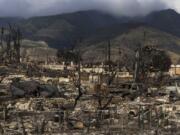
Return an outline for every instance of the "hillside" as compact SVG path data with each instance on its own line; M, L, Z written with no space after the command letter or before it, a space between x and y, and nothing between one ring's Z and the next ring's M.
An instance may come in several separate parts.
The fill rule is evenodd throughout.
M29 60L35 60L40 62L49 60L50 61L54 61L56 58L57 50L53 48L50 48L46 42L42 41L37 41L27 40L27 39L22 41L21 54L23 60L25 60L25 58Z
M146 16L142 17L115 17L109 14L103 13L99 11L92 10L86 11L82 11L57 15L47 16L34 17L27 19L11 17L6 17L0 18L0 26L7 25L9 23L14 24L18 24L23 32L25 38L29 38L39 40L45 40L49 44L53 46L58 48L62 46L68 46L75 39L79 37L86 38L90 36L95 35L98 33L103 33L105 30L105 35L109 31L111 31L111 34L118 33L118 31L123 29L125 23L132 24L145 24L155 28L172 34L180 37L180 15L175 11L171 9L153 12Z
M97 11L92 10L86 11L81 11L73 13L61 14L59 15L34 17L27 19L9 18L0 18L0 25L4 25L6 23L12 23L16 22L20 27L23 33L25 39L28 39L32 41L42 41L47 43L50 47L59 49L60 48L65 48L70 47L74 45L74 41L81 38L82 40L81 47L83 51L84 55L83 55L86 60L94 60L94 54L97 54L98 58L95 59L98 61L104 59L105 54L105 50L108 40L111 40L114 49L114 57L118 56L117 54L119 45L123 51L132 56L137 46L142 41L144 30L147 34L146 40L146 44L156 45L160 48L168 51L168 52L172 57L174 62L178 62L180 51L179 43L180 45L180 14L173 10L169 9L167 10L157 11L143 17L136 17L132 18L128 17L120 17L118 18L108 14ZM37 46L41 46L41 44L36 43ZM29 44L29 41L24 44Z
M31 39L39 40L39 39L43 40L47 42L53 47L59 48L62 47L66 46L67 47L71 45L74 40L80 37L85 38L95 33L98 28L105 27L112 25L120 21L122 19L118 18L118 19L112 16L96 11L83 11L79 12L65 14L52 16L36 17L28 19L22 22L21 23L22 28L25 36Z
M144 22L155 28L159 29L180 37L180 14L175 11L176 10L169 9L167 10L157 11L150 14L143 18L143 22Z
M130 56L129 60L130 59L133 58L135 54L134 53L140 44L143 44L143 36L145 31L146 33L145 45L153 45L157 46L157 48L165 50L169 53L174 63L176 63L180 58L180 38L173 36L169 34L155 29L150 27L144 26L143 27L139 27L135 29L133 29L128 32L117 36L111 39L112 53L112 58L114 61L118 61L119 57L119 48L120 48L122 55L121 53L121 57L124 56ZM108 44L107 40L98 43L89 45L85 47L83 46L81 47L83 54L83 59L86 61L93 61L97 62L104 61L105 59L107 44Z
M180 15L175 11L171 9L153 12L146 16L142 17L115 17L109 14L103 13L99 11L92 10L86 11L82 11L57 15L47 16L34 17L27 19L17 18L13 17L13 18L8 17L0 18L0 26L10 23L18 23L21 28L23 32L25 38L40 40L44 40L54 47L58 47L57 48L71 45L72 41L80 37L85 38L90 37L96 35L100 33L105 35L109 37L110 31L112 35L119 34L118 32L123 30L125 24L129 24L129 29L134 24L145 24L157 29L170 33L177 36L180 36ZM106 32L109 31L109 33Z
M8 25L9 24L17 24L23 21L24 21L24 19L19 17L0 17L0 26L2 27L3 26L4 27Z
M31 18L25 21L22 26L25 31L26 35L28 34L28 38L35 40L39 40L40 39L46 41L51 47L60 48L68 47L72 45L74 40L81 37L83 41L81 48L82 48L84 55L83 55L86 60L94 60L93 56L97 55L96 60L101 62L105 56L105 50L107 42L110 39L112 43L113 54L114 60L117 60L119 47L125 52L129 55L133 56L134 52L138 44L142 41L144 30L147 34L146 40L146 44L157 45L158 48L166 50L170 54L175 64L178 61L180 52L180 38L179 40L180 32L180 15L173 10L167 9L169 10L165 10L154 12L144 17L130 18L126 17L116 18L110 15L96 11L84 11L66 14L51 16L39 17Z

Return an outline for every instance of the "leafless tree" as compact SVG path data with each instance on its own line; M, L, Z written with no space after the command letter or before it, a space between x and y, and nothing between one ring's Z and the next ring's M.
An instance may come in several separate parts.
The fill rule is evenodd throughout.
M11 63L20 63L20 51L22 36L22 32L21 34L20 28L14 25L14 26L10 24L9 23L8 27L2 27L1 30L1 37L0 42L2 47L1 48L1 62L6 63L4 62ZM13 43L13 46L15 47L12 47L11 43Z
M83 94L81 90L81 60L80 51L78 51L78 70L77 68L78 72L78 80L76 86L78 89L78 95L75 99L74 107L76 107L78 101L82 96Z
M22 34L19 27L15 26L13 28L10 24L9 27L12 34L12 39L14 44L14 48L15 52L14 51L15 55L15 61L18 63L20 63L20 50L21 44Z

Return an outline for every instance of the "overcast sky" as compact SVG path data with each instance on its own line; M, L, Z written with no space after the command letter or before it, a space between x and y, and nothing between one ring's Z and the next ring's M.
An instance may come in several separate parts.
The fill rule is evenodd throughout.
M88 10L93 9L105 11L109 13L111 13L115 15L124 15L133 16L146 14L152 11L170 8L174 9L180 13L180 0L0 0L0 16L21 16L26 17L44 15L48 15L57 14L76 11L83 10Z

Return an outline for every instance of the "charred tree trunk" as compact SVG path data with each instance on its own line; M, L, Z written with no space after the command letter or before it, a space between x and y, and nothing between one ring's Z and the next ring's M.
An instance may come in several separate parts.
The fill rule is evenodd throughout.
M3 50L3 43L4 31L4 27L2 27L1 32L1 44Z
M12 36L8 35L6 41L7 46L6 50L6 54L8 63L12 62L11 61L11 53L10 55L11 51L11 37Z
M76 106L78 101L81 97L83 94L81 90L81 64L80 51L78 53L78 85L77 83L78 91L78 95L75 100L74 109Z
M21 33L19 29L17 31L17 43L16 50L17 58L17 62L20 63L20 50L21 44L20 46L21 42L20 44L21 40Z
M14 56L13 55L14 59L14 62L19 63L20 63L20 49L21 45L20 44L22 36L20 29L15 27L16 26L12 27L13 26L9 25L10 31L11 32L14 45L14 49L11 55L13 54Z

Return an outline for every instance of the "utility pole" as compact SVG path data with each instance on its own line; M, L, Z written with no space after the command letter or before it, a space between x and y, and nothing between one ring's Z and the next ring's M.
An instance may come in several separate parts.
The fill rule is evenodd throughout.
M119 46L119 53L118 51L119 56L118 65L119 73L120 71L120 65L121 53L121 48Z
M136 63L135 61L135 68L134 77L134 81L136 84L139 80L139 63L140 59L139 61L140 55L139 51L140 50L136 51L135 59Z
M78 52L78 88L81 94L82 94L81 91L81 62L80 53L80 49Z
M143 71L144 69L142 68L145 68L141 65L143 64L142 61L142 49L143 47L141 43L140 42L138 50L136 51L135 60L136 61L135 64L134 81L135 83L139 83L140 79L140 71L141 73L145 71ZM146 33L144 30L143 37L143 44L145 47L146 37Z
M108 60L109 72L110 74L111 68L111 41L109 39L108 44Z

